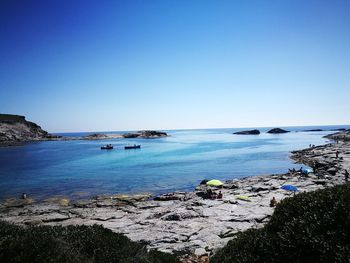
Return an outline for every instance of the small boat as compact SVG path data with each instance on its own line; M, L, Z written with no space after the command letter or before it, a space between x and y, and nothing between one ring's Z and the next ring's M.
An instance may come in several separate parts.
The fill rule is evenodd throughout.
M101 147L101 150L105 150L104 149L108 150L113 149L113 145L112 144L108 144L106 145Z
M136 144L132 145L126 146L125 147L124 146L125 150L130 149L140 149L141 147L141 145L137 145Z

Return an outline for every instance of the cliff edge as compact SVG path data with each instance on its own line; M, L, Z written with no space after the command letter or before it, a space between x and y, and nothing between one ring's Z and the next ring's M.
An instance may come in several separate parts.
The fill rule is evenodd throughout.
M24 116L8 114L0 114L0 143L16 142L20 142L38 140L49 139L54 137L44 130L38 125L35 123L27 121Z

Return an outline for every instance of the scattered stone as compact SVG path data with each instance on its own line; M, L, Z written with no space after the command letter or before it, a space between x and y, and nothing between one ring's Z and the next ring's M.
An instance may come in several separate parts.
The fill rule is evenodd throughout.
M197 250L196 248L194 253L196 256L200 256L207 255L208 254L204 248L198 248Z
M332 167L328 169L327 168L327 172L332 175L335 175L337 173L338 169L336 167Z
M180 200L180 197L173 194L165 194L158 196L153 199L156 201L165 201Z
M180 215L173 213L174 214L165 215L167 216L163 217L163 220L168 221L180 221L181 219Z

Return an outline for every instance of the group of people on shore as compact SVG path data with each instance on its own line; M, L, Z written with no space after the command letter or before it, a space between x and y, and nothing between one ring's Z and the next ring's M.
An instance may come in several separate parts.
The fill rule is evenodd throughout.
M304 176L308 175L309 171L310 170L304 169L302 168L304 167L300 167L300 169L296 170L295 168L289 169L289 173L293 174L296 173L300 174L300 175Z
M223 197L223 195L221 191L220 190L218 194L210 188L208 189L207 190L204 197L207 199L222 199Z

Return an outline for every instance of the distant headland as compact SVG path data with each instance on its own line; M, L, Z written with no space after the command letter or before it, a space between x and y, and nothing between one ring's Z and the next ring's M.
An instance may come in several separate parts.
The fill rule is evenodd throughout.
M0 114L0 146L11 146L20 144L24 142L36 141L59 140L102 140L106 139L127 138L143 138L147 139L165 137L169 135L164 132L148 130L138 131L133 133L117 134L110 134L94 133L86 136L72 137L68 137L55 135L51 134L44 130L37 124L26 120L25 116L9 114Z
M7 144L11 145L11 143L16 143L28 141L47 140L60 138L61 137L50 134L35 123L26 120L24 116L19 115L5 114L0 114L0 144Z

